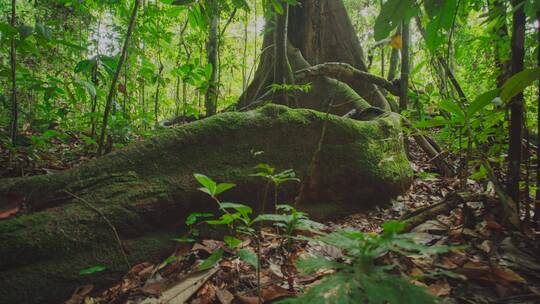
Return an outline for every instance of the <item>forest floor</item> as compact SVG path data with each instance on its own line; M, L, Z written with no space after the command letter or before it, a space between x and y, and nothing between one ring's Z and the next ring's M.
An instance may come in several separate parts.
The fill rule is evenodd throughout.
M540 275L539 244L520 232L510 231L497 222L490 211L492 202L479 200L457 206L447 214L440 214L414 228L416 242L427 245L451 245L463 248L451 252L434 256L422 255L406 256L386 255L378 259L380 263L395 265L395 271L401 272L414 284L426 287L429 292L441 298L442 303L540 303ZM86 298L87 303L179 303L258 303L257 274L255 268L242 261L219 240L206 239L193 244L180 244L170 258L159 264L145 262L134 266L117 285L96 294L91 292L92 286L82 286L67 303L79 303ZM339 249L316 241L297 240L288 250L284 244L284 236L276 233L276 228L268 227L262 230L261 254L260 293L265 303L291 296L316 284L324 277L333 273L333 269L321 269L314 274L306 275L299 274L293 265L298 258L308 256L321 256L339 261L344 255ZM440 202L459 187L459 180L454 178L441 178L432 173L434 169L421 151L412 151L410 155L416 178L410 190L393 202L392 206L354 215L335 221L325 223L324 232L330 232L339 229L348 228L370 233L380 233L382 224L388 220L401 219L411 210L421 210ZM198 271L198 265L220 247L227 253L215 267L204 271ZM493 194L476 182L468 181L469 191L485 194L487 198ZM256 241L245 237L240 247L256 251ZM303 232L307 236L313 236L308 232Z
M460 248L444 254L399 256L388 254L379 258L378 262L396 266L393 271L402 273L414 284L426 287L429 292L441 298L443 303L540 303L540 246L537 232L531 230L525 234L507 229L495 220L493 191L474 181L468 180L468 190L486 198L455 205L450 212L436 215L412 229L417 243L428 245L450 245ZM115 285L106 290L94 290L93 285L81 286L66 303L223 303L258 303L257 273L254 267L242 261L220 240L204 239L193 244L179 243L170 257L160 264L145 262L136 265ZM260 293L266 303L286 297L294 296L316 284L324 277L336 272L332 269L320 269L315 274L305 275L298 273L294 265L299 258L307 256L319 256L338 261L343 258L343 253L335 247L313 240L295 240L290 247L284 246L285 237L273 227L267 227L262 229L261 254ZM425 210L457 192L461 182L455 178L442 178L430 172L436 171L422 152L414 149L409 154L416 175L412 187L406 194L399 197L388 207L354 215L324 224L323 232L329 232L345 228L358 230L367 233L380 233L382 224L388 220L402 219L413 210ZM76 136L70 141L51 146L47 153L32 153L21 149L9 160L5 151L0 156L0 168L5 168L1 176L23 176L47 173L68 168L89 159L85 151L85 143ZM202 271L198 270L199 263L220 248L226 252L216 267ZM256 252L256 241L245 236L240 247ZM313 236L309 231L299 232L306 236Z

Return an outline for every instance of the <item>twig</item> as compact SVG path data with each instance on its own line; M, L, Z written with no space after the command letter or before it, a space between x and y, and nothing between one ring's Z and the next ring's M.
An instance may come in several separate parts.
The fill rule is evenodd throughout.
M124 249L124 248L123 244L115 227L104 214L103 212L94 206L86 200L66 190L64 190L64 192L70 195L74 198L80 201L86 205L91 209L100 215L112 230L116 240L117 241L121 252L125 261L125 262L129 269L131 268L131 264L129 262L128 257Z

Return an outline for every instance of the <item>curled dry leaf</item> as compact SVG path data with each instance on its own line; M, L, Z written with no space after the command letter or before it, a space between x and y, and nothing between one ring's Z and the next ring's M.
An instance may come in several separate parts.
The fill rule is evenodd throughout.
M508 268L504 268L492 267L492 272L498 277L508 282L513 283L524 283L525 279L518 274L512 270Z
M428 286L428 292L435 296L445 296L450 294L451 288L449 284L445 281L439 281L435 283Z

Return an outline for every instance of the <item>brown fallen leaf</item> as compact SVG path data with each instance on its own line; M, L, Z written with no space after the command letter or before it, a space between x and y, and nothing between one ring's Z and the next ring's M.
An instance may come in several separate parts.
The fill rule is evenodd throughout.
M435 296L445 296L450 294L451 288L449 284L445 281L439 281L435 283L428 286L428 292Z
M294 292L290 292L290 291L277 285L270 285L270 286L261 290L261 295L264 301L271 301L285 297L290 296L294 296L295 294Z
M214 268L203 271L197 271L188 275L168 289L163 292L159 299L148 298L141 302L141 304L155 304L162 303L177 304L184 303L204 285L208 279L209 279L217 272L217 268Z
M160 295L164 289L164 282L162 281L157 281L159 282L146 283L141 289L145 294L152 295Z
M450 270L458 268L458 264L457 266L449 257L445 256L443 256L439 262L435 265L445 269Z
M221 304L231 304L234 299L234 295L227 290L225 289L220 289L216 291L216 295Z
M9 203L5 205L0 207L0 219L5 219L10 217L14 215L20 210L23 200L22 198L14 195L7 194L3 194L0 198L1 201L5 202L9 202Z
M258 297L248 296L243 295L239 294L236 294L236 298L240 304L259 304L259 300Z
M134 266L130 269L128 273L133 275L137 275L142 271L149 267L150 266L152 266L152 264L147 262L143 262Z
M93 285L85 285L76 289L71 298L66 301L65 304L78 304L82 303L85 297L92 291L93 287Z
M508 268L504 268L492 267L492 272L499 278L511 283L524 283L525 279L518 274L512 270Z

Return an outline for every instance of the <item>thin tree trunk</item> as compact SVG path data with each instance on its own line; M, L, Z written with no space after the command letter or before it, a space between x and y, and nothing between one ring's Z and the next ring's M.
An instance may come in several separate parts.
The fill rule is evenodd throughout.
M385 73L385 55L384 46L381 46L381 77L383 77L384 79ZM380 0L380 6L381 8L383 4L383 0Z
M396 72L399 61L399 49L395 48L393 48L391 54L390 63L387 80L392 81L394 80L396 76Z
M120 57L115 73L112 80L104 111L104 115L100 138L99 139L97 156L101 156L103 151L104 140L106 133L108 118L112 102L114 96L116 91L116 87L123 64L125 60L129 44L130 38L132 34L137 14L138 8L140 4L140 0L134 0L134 4L127 31Z
M155 122L155 126L156 128L159 124L158 116L159 114L159 96L161 84L161 80L162 74L164 67L161 61L161 56L159 56L159 69L157 78L156 89L154 100L154 110Z
M98 99L98 98L97 94L93 97L92 102L91 115L92 113L91 120L91 137L94 138L96 134L96 127L97 121L95 115L97 107ZM98 60L92 70L92 81L95 87L97 88L98 84L97 74L98 64ZM99 61L99 55L98 57L97 61L98 59Z
M101 13L99 16L97 29L98 35L96 43L96 63L92 71L92 81L94 86L98 89L98 80L97 75L98 69L100 62L100 52L99 48L101 37L100 33L101 25ZM98 98L97 93L93 98L92 102L91 115L91 138L94 138L96 134L97 120L95 116L96 111L98 102Z
M540 224L540 145L537 141L536 145L537 147L537 160L536 184L537 188L536 193L536 198L534 212L534 221L536 224ZM537 120L538 124L537 128L537 134L540 134L540 110L537 110ZM540 108L540 81L538 85L537 99L538 109ZM540 48L540 29L537 29L537 44ZM537 65L540 69L540 52L537 52ZM540 10L537 14L537 22L540 23Z
M248 36L248 32L249 16L249 11L245 9L245 16L244 14L245 19L244 26L244 34L243 41L244 45L242 63L242 91L243 93L246 89L248 84L247 83L247 68Z
M400 100L399 105L400 111L406 110L408 103L408 98L409 76L410 69L409 62L409 46L410 38L409 40L410 25L410 21L403 21L402 28L402 42L403 40L401 55L401 69L400 92Z
M504 14L504 18L499 18L499 22L503 23L493 31L498 40L494 44L494 49L495 65L497 68L499 74L497 76L497 86L498 88L502 87L508 78L509 74L510 62L507 60L503 60L504 57L502 53L501 47L500 40L508 39L508 28L506 20L506 8L504 2L501 0L488 0L488 6L489 10L495 15L500 13Z
M11 39L10 56L11 73L12 81L11 115L10 130L10 135L12 146L16 144L17 131L18 117L17 88L16 79L16 46L15 35L13 35ZM13 28L17 27L16 26L16 0L11 0L11 18L10 23Z
M158 30L157 41L157 45L158 67L158 71L156 83L156 89L154 99L154 116L155 118L154 125L156 129L159 125L159 96L161 84L161 80L162 74L164 67L162 63L161 54L161 48L159 31ZM156 18L156 28L159 29L160 27L160 20L158 0L155 3L155 8L158 15Z
M510 108L511 112L509 136L508 164L507 185L506 191L515 204L516 210L519 210L519 185L520 177L521 151L523 116L523 106L524 98L523 93L519 93L512 99ZM523 70L524 60L525 16L523 7L519 7L521 0L512 0L512 5L516 8L513 17L512 46L512 76Z
M218 38L219 8L218 7L219 3L213 0L209 3L213 10L210 22L209 31L209 35L207 43L207 59L208 63L212 65L211 76L209 82L209 86L205 96L205 100L206 116L211 116L216 114L217 108L217 92L218 90L216 80L217 80L218 58L217 50Z
M274 81L278 84L283 85L288 83L292 83L292 79L293 79L287 54L288 34L288 22L289 8L288 4L284 4L284 13L281 15L274 11L275 19L274 39L275 49L274 47L276 61L274 68ZM281 104L289 105L288 91L282 88L281 95Z

